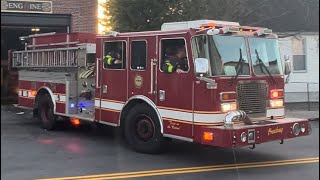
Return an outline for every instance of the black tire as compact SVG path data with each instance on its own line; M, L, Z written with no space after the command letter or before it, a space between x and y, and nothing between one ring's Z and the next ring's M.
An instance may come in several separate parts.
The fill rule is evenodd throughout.
M142 153L153 154L157 154L163 152L165 143L165 140L162 135L160 129L160 123L157 115L153 108L145 104L138 104L130 110L125 120L124 132L125 138L128 144L136 151Z
M48 130L52 130L55 129L57 122L56 124L57 117L58 116L54 115L54 106L51 98L48 93L44 95L42 95L39 100L39 109L38 117L41 123L41 127L44 129Z

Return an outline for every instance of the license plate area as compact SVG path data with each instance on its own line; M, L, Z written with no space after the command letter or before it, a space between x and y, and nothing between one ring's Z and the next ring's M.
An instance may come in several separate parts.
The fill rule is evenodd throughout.
M248 143L250 144L255 143L256 138L256 134L255 129L248 129Z

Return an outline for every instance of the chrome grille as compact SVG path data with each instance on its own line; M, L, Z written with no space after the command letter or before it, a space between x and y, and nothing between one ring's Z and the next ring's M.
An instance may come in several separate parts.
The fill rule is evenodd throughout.
M267 91L267 87L266 83L260 82L240 82L237 86L237 97L238 105L239 109L244 111L248 114L265 113L266 113L266 109Z

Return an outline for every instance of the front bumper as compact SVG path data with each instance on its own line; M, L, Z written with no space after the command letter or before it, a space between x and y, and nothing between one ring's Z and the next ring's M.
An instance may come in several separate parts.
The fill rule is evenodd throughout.
M203 126L199 129L198 138L201 144L204 144L212 146L229 148L234 147L239 147L263 143L271 141L280 141L286 139L293 138L310 135L311 133L311 127L308 120L303 119L285 118L283 119L269 120L257 122L252 125L236 124L230 128L222 126ZM302 129L299 134L295 135L293 131L293 127L297 122ZM203 138L203 133L212 133L212 140L207 140ZM253 132L254 138L248 136L249 132ZM240 135L247 135L244 142Z

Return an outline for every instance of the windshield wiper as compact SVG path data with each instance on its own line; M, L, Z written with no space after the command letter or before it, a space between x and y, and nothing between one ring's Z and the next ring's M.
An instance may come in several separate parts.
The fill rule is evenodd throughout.
M238 77L240 74L241 73L243 73L243 62L245 62L245 60L243 58L242 54L242 50L243 49L239 48L240 52L240 57L236 67L237 71L236 75L232 80L230 84L231 85L233 85L236 81Z
M255 51L257 57L257 61L258 60L261 71L261 72L265 74L262 68L266 68L264 69L266 70L268 74L271 78L274 84L276 85L276 82L274 78L267 67L262 60L261 60L258 52L256 48Z

